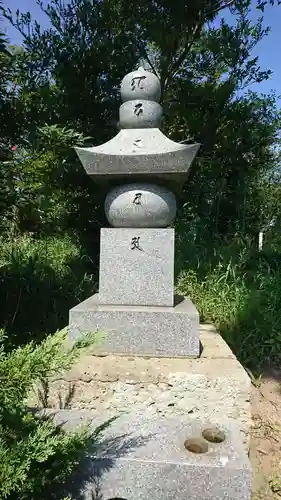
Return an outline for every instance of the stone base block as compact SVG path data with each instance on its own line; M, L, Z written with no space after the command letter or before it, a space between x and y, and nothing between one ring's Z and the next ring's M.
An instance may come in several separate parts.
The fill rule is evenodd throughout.
M175 298L176 307L118 306L102 305L98 293L70 310L69 325L69 337L72 342L87 332L101 332L102 336L96 348L96 353L107 354L111 353L129 355L176 357L196 357L200 355L199 330L199 314L192 302L188 299L181 299Z
M73 479L73 486L81 495L81 499L89 500L93 498L135 500L151 499L156 500L251 500L251 468L249 460L243 448L238 429L233 421L212 422L208 421L190 421L188 417L165 419L157 417L148 418L139 413L133 420L131 416L123 415L108 426L95 449L90 450L86 461ZM94 430L100 422L91 419L91 412L67 410L57 412L56 418L59 423L66 422L67 428L72 428L83 422L88 421ZM211 442L217 439L221 442Z

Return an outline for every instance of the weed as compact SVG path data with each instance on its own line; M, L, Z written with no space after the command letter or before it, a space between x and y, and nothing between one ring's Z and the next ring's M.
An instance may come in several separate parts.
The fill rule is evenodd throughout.
M273 493L277 493L280 494L281 492L281 479L279 474L275 472L274 472L271 477L269 481L269 485Z
M69 309L94 292L97 286L96 269L92 267L91 259L85 255L74 237L65 236L36 239L29 234L12 241L1 241L0 269L0 297L2 306L0 313L0 323L7 331L10 348L32 340L42 340L47 334L62 328L68 323L68 317Z
M241 251L237 251L237 245L232 243L228 246L221 242L220 249L196 246L196 258L186 262L187 269L183 268L177 278L177 292L185 296L190 296L198 308L201 321L214 323L240 360L245 365L255 373L260 373L264 365L278 362L281 355L281 267L279 254L271 255L268 259L266 253L262 254L253 251L252 247L245 244ZM187 247L188 255L191 254L190 243Z

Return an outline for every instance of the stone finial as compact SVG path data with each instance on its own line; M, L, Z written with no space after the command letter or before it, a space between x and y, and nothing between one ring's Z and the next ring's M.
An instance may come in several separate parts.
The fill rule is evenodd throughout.
M131 72L124 77L121 83L121 96L122 102L139 99L144 100L159 102L161 95L161 86L159 78L154 74L139 67L138 70Z
M121 96L124 103L120 106L119 117L120 130L117 135L105 143L98 146L86 148L77 147L75 149L86 171L91 178L102 185L118 186L138 183L142 184L143 192L148 193L146 184L158 184L179 194L188 176L188 172L200 145L176 143L164 135L160 129L162 114L162 108L159 102L161 91L159 77L141 67L123 77L121 85ZM171 219L174 203L169 200L170 209L164 208L165 216L157 217L157 224L168 223ZM146 199L149 206L157 192L142 197L142 203ZM112 217L117 223L116 206L114 201ZM120 203L124 201L125 193L120 194ZM152 219L150 211L146 218L147 222ZM135 204L139 212L142 205ZM132 196L140 193L139 188ZM165 195L158 192L157 196ZM167 204L161 202L161 206ZM157 201L153 201L154 206Z
M121 96L123 103L120 108L119 115L119 124L121 128L126 129L155 128L159 128L163 113L161 105L157 102L160 100L161 92L161 85L159 79L152 73L140 67L137 71L132 72L125 76L121 84Z

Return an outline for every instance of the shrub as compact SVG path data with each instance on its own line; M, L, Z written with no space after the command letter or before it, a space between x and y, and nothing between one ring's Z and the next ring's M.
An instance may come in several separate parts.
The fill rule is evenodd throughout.
M64 493L64 485L69 476L82 457L90 441L97 440L100 428L92 434L87 427L82 428L77 431L65 433L60 426L55 425L54 420L46 415L40 416L26 407L25 400L29 392L38 380L42 381L63 369L69 368L82 351L93 342L93 337L85 335L84 340L67 349L65 345L66 331L62 331L52 336L47 337L41 344L36 346L32 343L16 349L9 353L5 352L3 345L3 331L0 353L0 498L10 500L35 500L47 498L60 499L59 495Z

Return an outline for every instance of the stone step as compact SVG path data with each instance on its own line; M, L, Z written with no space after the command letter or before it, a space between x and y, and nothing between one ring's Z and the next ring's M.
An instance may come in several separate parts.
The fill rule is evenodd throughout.
M80 493L79 499L89 500L93 498L133 500L149 499L154 500L203 500L251 500L251 466L242 444L237 424L232 420L222 418L218 420L207 419L199 420L191 420L187 417L165 418L153 415L149 417L140 412L133 415L124 415L112 422L103 432L98 444L93 448L88 450L87 456L72 481L72 491ZM102 423L101 417L95 418L91 411L63 410L55 413L55 419L59 424L64 423L65 429L72 429L87 421L93 429Z

